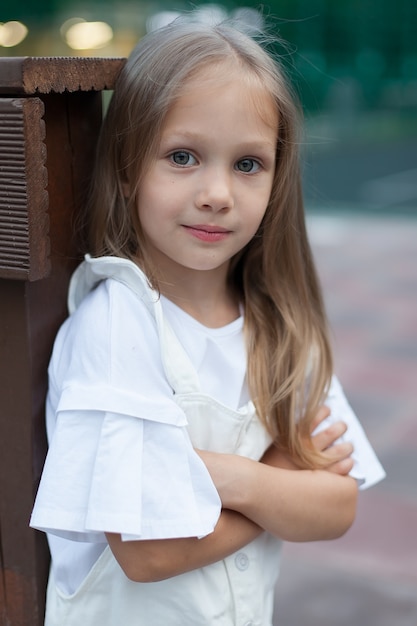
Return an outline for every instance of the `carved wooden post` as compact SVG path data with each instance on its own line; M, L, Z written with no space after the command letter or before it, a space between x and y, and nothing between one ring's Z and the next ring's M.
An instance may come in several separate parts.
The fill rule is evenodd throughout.
M66 294L69 277L78 260L74 221L91 169L96 140L101 121L101 90L113 88L115 79L124 61L120 59L28 58L0 58L0 624L10 626L38 626L43 625L45 592L49 560L45 537L27 526L46 451L44 420L44 404L47 380L47 366L55 333L66 315Z

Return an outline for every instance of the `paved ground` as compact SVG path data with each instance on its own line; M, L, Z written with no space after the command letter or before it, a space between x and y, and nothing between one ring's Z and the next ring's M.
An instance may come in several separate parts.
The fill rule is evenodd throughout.
M334 542L286 546L281 578L277 590L275 626L417 626L417 219L346 216L316 216L310 219L311 238L324 288L329 315L333 324L337 369L351 403L359 416L388 474L385 481L360 495L358 519L345 537Z

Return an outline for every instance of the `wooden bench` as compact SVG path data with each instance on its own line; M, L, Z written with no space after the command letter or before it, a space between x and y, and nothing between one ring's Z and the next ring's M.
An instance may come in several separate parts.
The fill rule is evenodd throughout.
M16 58L0 58L0 624L6 626L38 626L43 625L46 584L49 564L49 557L45 535L29 528L28 523L46 452L44 406L47 383L47 367L55 334L66 315L66 295L69 277L79 260L74 223L91 171L96 141L102 118L102 90L113 88L116 76L124 63L123 59L64 58Z

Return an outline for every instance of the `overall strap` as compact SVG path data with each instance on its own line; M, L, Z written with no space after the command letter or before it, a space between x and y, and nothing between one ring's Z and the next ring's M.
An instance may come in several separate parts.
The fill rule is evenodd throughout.
M180 394L198 392L200 391L200 382L196 371L190 359L179 340L168 320L164 317L160 299L153 303L155 317L157 325L160 340L162 361L167 378L175 393Z
M70 283L68 299L68 307L71 314L85 296L101 281L110 278L125 284L145 305L156 322L160 343L162 363L168 380L175 393L200 392L199 378L191 361L169 323L164 317L159 295L150 285L145 275L136 264L127 259L109 256L96 258L86 255L85 260L75 271Z

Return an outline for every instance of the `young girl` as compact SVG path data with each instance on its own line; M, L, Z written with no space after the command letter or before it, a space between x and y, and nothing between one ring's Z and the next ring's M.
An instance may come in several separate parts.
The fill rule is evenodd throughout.
M50 364L47 425L50 447L30 525L48 532L52 563L47 600L46 626L126 626L271 625L274 588L278 572L281 542L329 539L342 535L354 520L357 489L378 482L384 474L333 373L322 301L305 230L298 169L298 112L282 71L258 43L231 25L208 26L188 21L178 21L143 38L121 72L102 130L90 203L90 254L75 272L68 292L70 316L59 332Z

